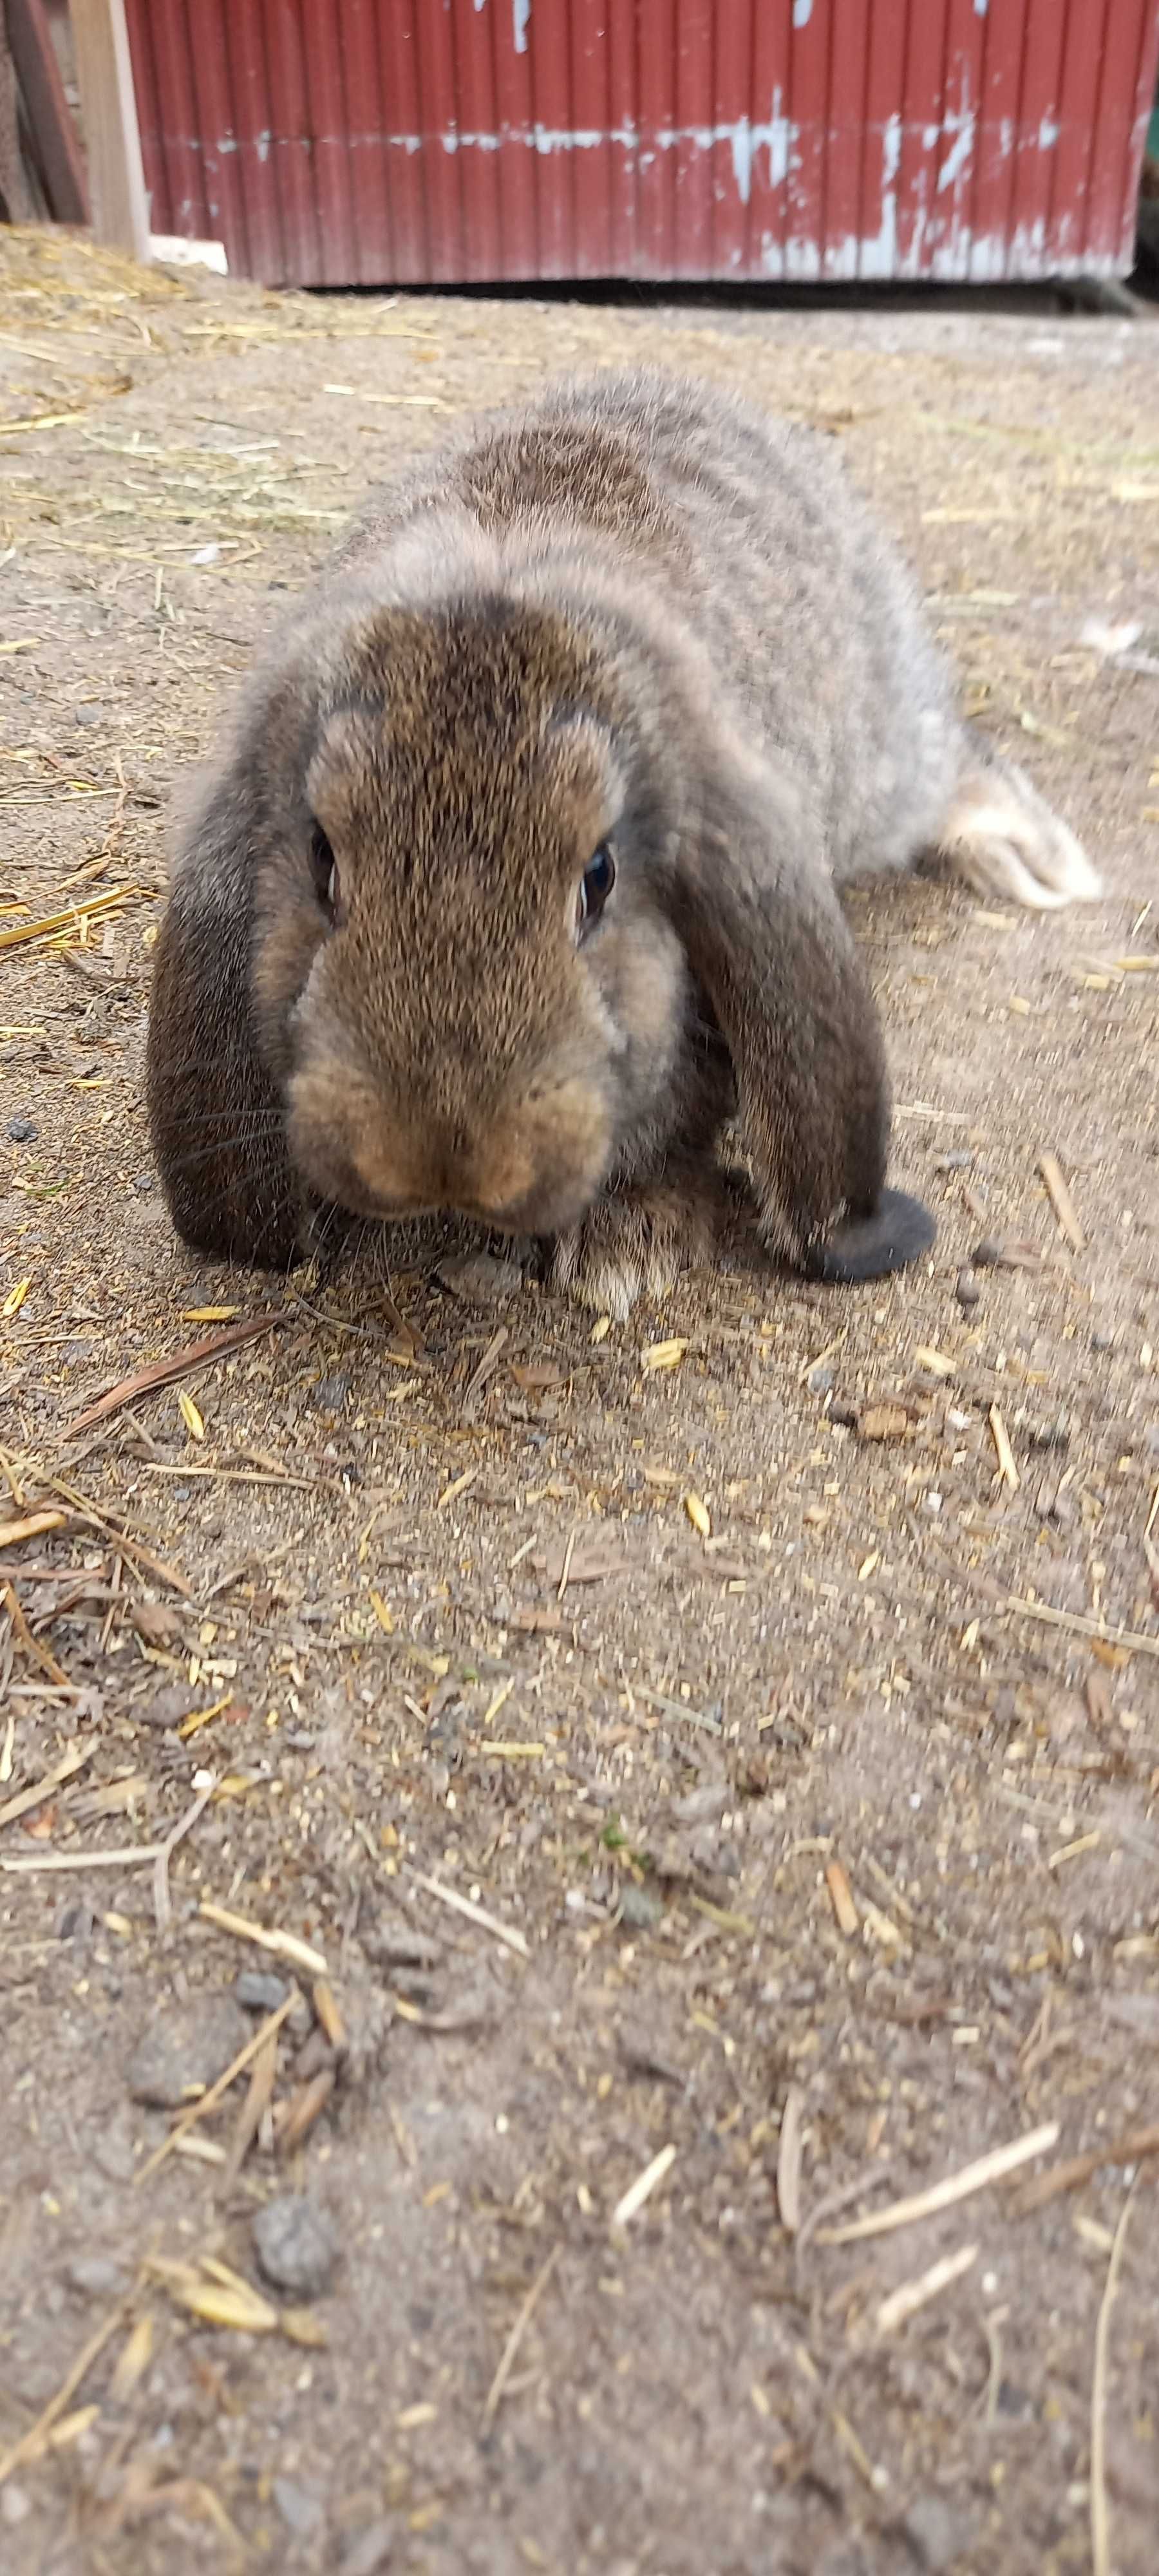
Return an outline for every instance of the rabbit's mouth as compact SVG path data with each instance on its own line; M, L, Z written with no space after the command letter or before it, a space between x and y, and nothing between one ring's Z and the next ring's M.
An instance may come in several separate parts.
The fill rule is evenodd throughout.
M507 1205L498 1206L458 1193L444 1197L388 1197L364 1189L353 1174L350 1178L330 1176L328 1198L347 1214L374 1222L396 1224L452 1215L469 1220L506 1240L549 1241L578 1227L600 1195L600 1184L590 1189L543 1188Z
M549 1238L578 1225L604 1186L617 1141L608 1107L596 1080L572 1078L522 1092L507 1113L440 1109L412 1101L408 1110L384 1099L378 1085L348 1071L339 1083L332 1064L306 1062L289 1086L287 1126L291 1158L308 1187L356 1216L389 1223L453 1213L507 1236Z

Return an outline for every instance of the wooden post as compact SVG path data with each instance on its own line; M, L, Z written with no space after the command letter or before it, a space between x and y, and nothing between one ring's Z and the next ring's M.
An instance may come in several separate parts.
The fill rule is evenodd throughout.
M87 225L89 217L84 165L64 91L43 0L5 0L0 0L0 20L6 19L8 45L31 140L31 155L41 180L50 218L60 224ZM31 207L26 216L10 211L11 221L31 220Z
M93 232L97 241L148 260L149 226L132 72L123 0L72 0L71 18L87 160Z

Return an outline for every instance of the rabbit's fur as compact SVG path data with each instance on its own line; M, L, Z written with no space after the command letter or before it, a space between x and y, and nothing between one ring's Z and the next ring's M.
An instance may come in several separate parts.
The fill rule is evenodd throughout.
M556 1283L620 1315L710 1239L715 1140L738 1108L767 1241L801 1266L851 1277L894 1265L930 1238L922 1210L900 1235L879 1223L889 1119L882 1035L836 889L939 848L986 889L1041 906L1098 891L1085 855L1026 782L968 737L909 577L820 438L693 383L638 375L559 387L529 408L483 419L385 486L281 631L244 696L234 736L188 819L158 950L147 1054L153 1141L178 1229L197 1248L276 1266L306 1247L322 1207L386 1216L453 1207L508 1233L549 1239ZM577 939L577 891L594 853L607 846L617 875L601 919ZM337 864L337 905L325 905L330 854Z

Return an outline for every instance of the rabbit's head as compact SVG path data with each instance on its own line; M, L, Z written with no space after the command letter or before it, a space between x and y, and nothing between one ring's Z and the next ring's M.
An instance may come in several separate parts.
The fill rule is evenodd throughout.
M735 1098L746 1130L766 1237L792 1260L817 1270L837 1218L860 1224L878 1208L888 1137L887 1088L879 1027L806 799L719 714L713 669L662 599L612 565L530 547L514 568L472 538L451 576L432 570L421 540L404 579L397 552L329 586L296 623L252 693L234 748L190 822L159 946L148 1044L153 1136L179 1230L201 1248L282 1263L306 1240L311 1202L387 1219L452 1208L514 1235L557 1236L576 1226L607 1183L645 1171L695 1130L703 1149ZM825 1275L853 1277L872 1239L864 1233Z
M555 608L486 594L427 608L388 607L357 619L315 711L314 733L277 851L259 872L255 901L254 991L266 1052L284 1096L290 1157L313 1193L361 1213L397 1218L450 1207L513 1234L552 1235L577 1222L610 1174L622 1145L665 1104L685 1016L688 979L683 946L663 906L663 852L672 827L659 775L615 664Z

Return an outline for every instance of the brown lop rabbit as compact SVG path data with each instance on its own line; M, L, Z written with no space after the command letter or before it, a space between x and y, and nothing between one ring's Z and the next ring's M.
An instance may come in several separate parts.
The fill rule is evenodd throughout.
M148 1098L155 1149L177 1228L192 1246L274 1268L308 1250L327 1209L391 1219L452 1208L506 1234L548 1242L554 1283L621 1317L711 1241L718 1134L738 1114L768 1245L814 1277L866 1279L917 1256L934 1235L927 1211L884 1185L890 1118L882 1033L839 899L841 886L939 850L985 891L1041 908L1099 891L1080 846L1023 777L968 735L909 577L821 440L693 382L638 375L562 385L531 406L476 422L387 483L272 644L186 826L158 948L148 1044Z

